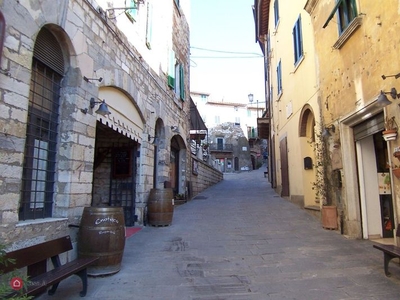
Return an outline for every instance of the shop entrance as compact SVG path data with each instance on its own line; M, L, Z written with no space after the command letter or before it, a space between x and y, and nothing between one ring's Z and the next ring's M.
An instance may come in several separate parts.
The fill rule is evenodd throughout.
M375 122L368 121L363 124L357 125L354 129L355 134L357 155L360 191L363 239L389 238L393 237L393 229L394 219L391 189L391 182L388 163L388 154L387 144L382 137L381 130L374 130L372 134L363 136L359 133L366 130L372 130L372 122L377 129L378 127L380 116L375 118Z

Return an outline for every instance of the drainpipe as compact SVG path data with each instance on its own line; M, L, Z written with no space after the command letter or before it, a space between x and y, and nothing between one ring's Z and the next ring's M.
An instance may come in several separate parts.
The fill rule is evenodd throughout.
M4 16L2 12L0 10L0 63L1 65L1 61L2 55L4 42L5 36L5 30L6 24Z

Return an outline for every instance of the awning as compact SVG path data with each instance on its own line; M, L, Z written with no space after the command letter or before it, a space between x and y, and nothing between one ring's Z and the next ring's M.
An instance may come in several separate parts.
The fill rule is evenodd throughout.
M208 130L198 111L196 106L193 101L191 97L190 98L190 139L198 141L200 144L200 140L204 140L208 134Z
M141 142L144 125L142 118L130 99L125 94L119 90L111 87L102 87L99 91L99 99L105 99L106 102L111 114L107 116L103 116L97 113L97 120L123 135L136 141Z
M196 106L193 101L191 97L190 98L190 130L203 130L207 131L208 130L198 111Z

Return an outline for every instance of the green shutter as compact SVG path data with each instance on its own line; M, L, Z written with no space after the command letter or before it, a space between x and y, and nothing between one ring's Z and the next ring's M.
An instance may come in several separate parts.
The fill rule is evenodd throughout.
M185 84L184 69L182 63L180 66L180 96L181 100L185 100Z
M132 9L127 9L125 12L126 16L132 21L130 22L135 22L137 15L137 5L135 0L126 0L125 3L125 7L136 7Z
M153 7L151 3L148 3L147 12L147 17L146 36L146 45L148 49L151 49L152 35L152 25L153 19L152 21L153 15Z
M336 12L341 4L343 0L338 0L334 8L330 14L328 18L325 23L324 22L323 28L325 28L333 17Z
M168 76L168 86L172 88L176 87L175 86L175 52L171 49L170 48L169 55L169 59Z

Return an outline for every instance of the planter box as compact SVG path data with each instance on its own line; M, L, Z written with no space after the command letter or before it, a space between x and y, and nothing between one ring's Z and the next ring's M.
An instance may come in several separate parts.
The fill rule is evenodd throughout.
M322 223L322 227L326 229L336 229L338 228L337 221L337 210L336 206L332 206L322 206L321 217Z

